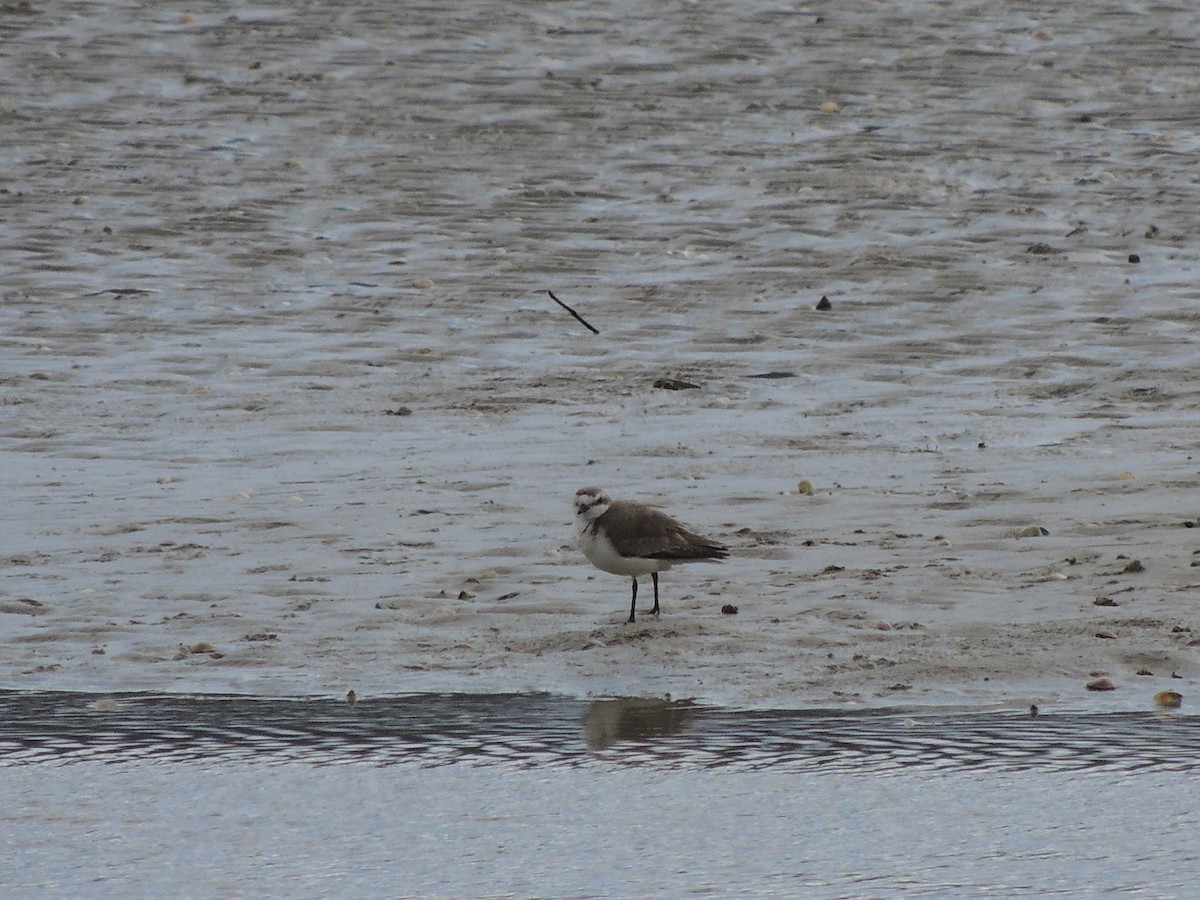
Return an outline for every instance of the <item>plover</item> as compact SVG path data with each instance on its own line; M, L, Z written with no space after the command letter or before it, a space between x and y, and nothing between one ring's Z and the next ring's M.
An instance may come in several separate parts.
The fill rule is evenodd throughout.
M632 596L629 623L635 622L638 576L651 573L654 590L654 606L650 614L659 615L658 574L678 562L695 561L716 561L729 556L726 547L692 532L663 512L636 501L614 501L599 487L586 487L577 491L575 497L575 530L577 546L596 567L610 573L632 577Z

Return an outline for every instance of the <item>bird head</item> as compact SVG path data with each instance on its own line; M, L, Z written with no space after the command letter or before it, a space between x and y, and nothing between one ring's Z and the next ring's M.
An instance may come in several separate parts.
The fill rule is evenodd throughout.
M578 490L575 495L575 509L577 517L581 518L587 521L593 521L603 515L612 504L612 500L602 489L595 487L586 487Z

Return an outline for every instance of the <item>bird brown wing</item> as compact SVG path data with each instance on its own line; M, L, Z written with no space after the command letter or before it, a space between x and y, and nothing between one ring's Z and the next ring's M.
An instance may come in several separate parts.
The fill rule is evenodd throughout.
M675 560L720 559L729 555L725 547L692 532L668 515L652 507L631 501L616 501L596 523L604 529L617 552L626 557Z

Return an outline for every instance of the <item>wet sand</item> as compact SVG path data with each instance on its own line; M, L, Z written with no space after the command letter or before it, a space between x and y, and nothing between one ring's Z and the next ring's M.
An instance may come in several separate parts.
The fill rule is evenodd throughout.
M1200 637L1196 570L1197 256L1195 19L1183 5L1104 3L1061 9L954 1L829 12L771 6L506 5L243 8L34 3L0 17L0 211L0 448L6 510L0 565L0 684L7 687L371 696L421 690L548 690L580 696L655 694L748 706L951 705L1146 708L1162 688L1194 697ZM570 496L585 484L652 502L732 547L728 563L667 572L661 619L624 625L629 583L596 571L569 545ZM595 337L547 298L549 288L600 330ZM660 379L687 380L695 390L658 389ZM1086 691L1101 676L1118 690Z

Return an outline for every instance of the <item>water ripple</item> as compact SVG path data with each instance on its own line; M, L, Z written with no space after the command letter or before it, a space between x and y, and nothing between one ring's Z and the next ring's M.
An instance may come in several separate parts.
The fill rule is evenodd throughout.
M326 699L272 699L217 695L198 696L125 694L98 699L92 694L0 692L0 766L63 765L86 761L305 763L309 765L575 767L647 766L681 770L706 769L884 773L915 770L1005 769L1135 771L1192 771L1200 766L1200 737L1194 716L1158 713L1029 715L918 710L899 711L730 710L679 701L633 698L586 701L538 694L426 694L364 700L354 704Z

